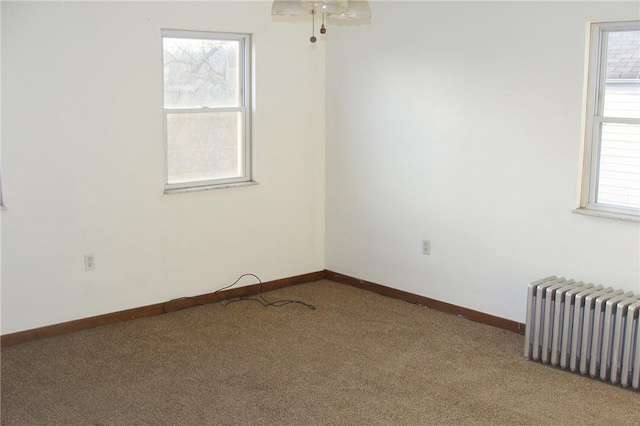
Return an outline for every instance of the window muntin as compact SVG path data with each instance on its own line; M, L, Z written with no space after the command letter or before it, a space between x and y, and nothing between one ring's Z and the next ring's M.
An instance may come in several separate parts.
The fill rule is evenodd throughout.
M585 151L582 191L580 209L594 211L604 216L632 220L640 220L640 21L629 22L592 24L591 29L586 126Z
M183 188L208 187L251 181L250 116L249 35L178 31L162 31L163 52L164 126L166 157L166 172L165 191Z

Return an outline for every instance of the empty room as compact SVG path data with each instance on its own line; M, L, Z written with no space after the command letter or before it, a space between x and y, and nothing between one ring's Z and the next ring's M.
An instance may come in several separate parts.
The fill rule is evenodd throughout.
M636 1L101 1L1 1L1 166L0 180L1 420L3 425L158 424L184 425L305 424L640 424L640 4Z

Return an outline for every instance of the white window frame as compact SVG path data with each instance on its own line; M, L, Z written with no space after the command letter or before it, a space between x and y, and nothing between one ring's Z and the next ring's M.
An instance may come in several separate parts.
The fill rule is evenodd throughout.
M587 56L586 103L584 122L584 146L582 164L582 175L579 207L574 210L575 213L631 221L640 222L640 209L604 204L596 202L600 155L601 124L606 123L640 124L639 118L604 117L604 94L606 78L607 40L606 34L611 31L633 31L640 30L640 21L626 21L618 22L590 23L589 28L589 38Z
M163 133L165 156L165 175L164 193L168 194L224 188L258 184L254 180L252 131L252 94L251 35L239 33L227 33L200 31L172 30L161 30L161 49L164 37L171 38L204 39L219 40L234 40L240 43L239 65L240 73L240 105L236 107L171 108L166 108L164 101L164 70L163 73L163 106ZM168 146L167 119L169 114L192 113L214 113L216 112L240 112L242 116L242 136L239 145L242 155L241 173L239 177L213 179L179 183L169 183Z

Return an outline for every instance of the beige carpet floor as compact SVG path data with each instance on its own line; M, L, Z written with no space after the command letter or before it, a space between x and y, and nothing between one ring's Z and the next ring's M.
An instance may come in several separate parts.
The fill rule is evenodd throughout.
M1 425L458 425L640 425L640 393L526 360L522 355L523 336L333 282L319 281L266 293L267 299L299 299L318 307L315 311L294 303L277 309L247 301L223 305L218 303L3 348L1 362Z

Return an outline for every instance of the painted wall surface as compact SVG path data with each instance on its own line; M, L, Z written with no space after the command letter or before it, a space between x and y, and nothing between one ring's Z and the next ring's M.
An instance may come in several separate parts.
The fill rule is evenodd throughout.
M2 2L2 151L7 211L2 212L2 334L213 291L249 271L268 280L328 269L518 321L524 321L525 288L531 280L554 274L640 292L640 225L571 214L576 203L580 155L586 21L637 19L640 9L636 2L534 3L512 2L372 2L373 19L366 25L329 24L326 43L308 44L309 25L269 16L270 2L139 2ZM254 33L256 81L254 129L258 186L164 196L160 28ZM83 254L95 253L97 270L84 272ZM422 238L432 240L432 255L421 255ZM325 113L327 162L325 168Z
M266 281L324 269L324 44L309 45L307 25L271 18L269 2L15 2L2 2L2 143L7 211L2 212L2 334L170 300L176 297L208 293L233 282L240 274L253 272ZM254 136L257 186L172 195L163 195L164 163L162 128L162 86L161 29L176 29L252 33L254 38L255 95ZM96 271L84 271L84 253L95 253ZM244 279L239 285L254 284L252 279Z
M586 22L639 19L640 9L638 2L536 2L373 2L371 24L356 27L334 26L327 46L326 241L326 265L327 269L524 323L527 283L554 274L640 293L640 224L572 214L577 201L581 144L586 31ZM422 255L422 239L432 240L432 255Z

